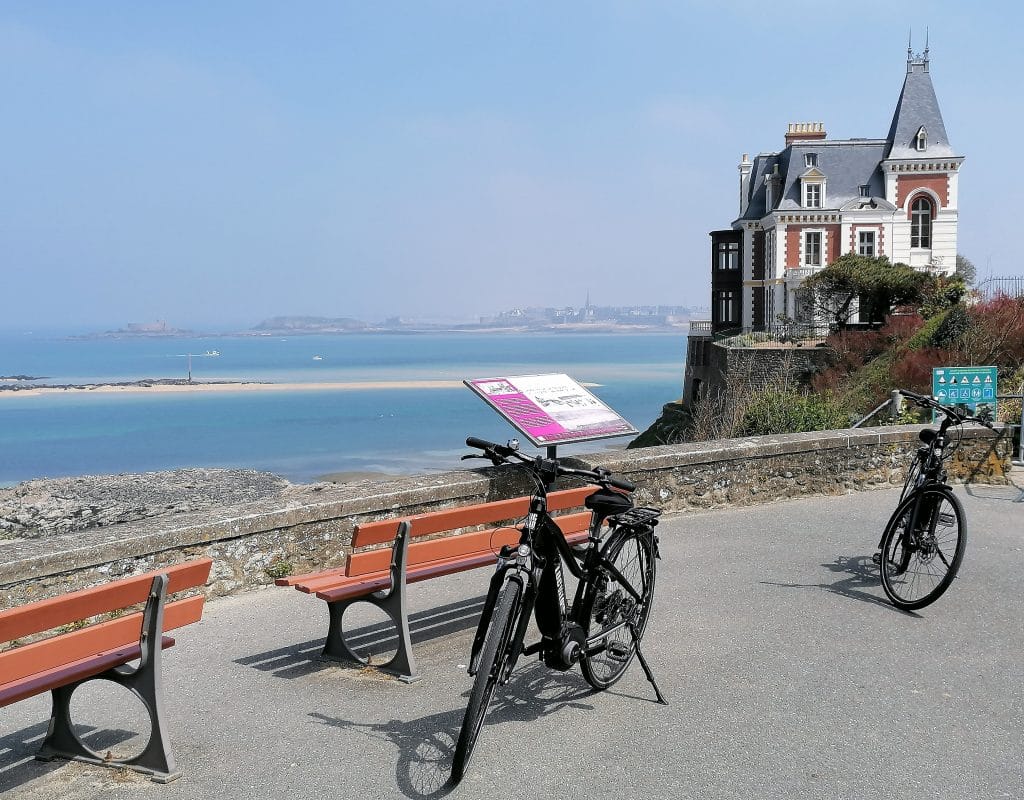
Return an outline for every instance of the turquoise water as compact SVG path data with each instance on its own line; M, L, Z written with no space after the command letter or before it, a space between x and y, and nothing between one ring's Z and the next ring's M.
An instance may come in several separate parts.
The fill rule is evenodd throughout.
M399 474L456 468L466 434L504 440L516 433L468 389L389 388L353 391L336 390L152 395L91 395L84 393L0 398L0 485L37 477L155 470L189 466L246 467L272 471L299 482L333 471L368 470ZM0 336L0 375L21 374L44 377L46 383L86 383L186 376L190 360L193 380L252 380L278 382L326 382L443 380L562 371L583 382L600 384L591 390L641 431L657 417L663 404L680 395L685 351L684 334L524 334L520 333L265 337L220 337L205 339L111 339L74 341L34 336ZM626 438L559 449L567 454L626 444Z

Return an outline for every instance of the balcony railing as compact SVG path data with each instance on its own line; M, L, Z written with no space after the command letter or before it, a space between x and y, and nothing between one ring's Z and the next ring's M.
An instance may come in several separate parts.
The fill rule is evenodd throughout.
M770 343L793 344L825 340L833 330L828 324L794 323L789 325L775 325L737 328L718 332L714 336L715 340L737 347L747 347Z
M689 329L690 333L712 333L713 329L713 324L711 320L691 320L689 324Z
M787 269L785 273L785 280L788 282L801 282L812 275L820 271L821 267L805 267L801 268L797 268Z

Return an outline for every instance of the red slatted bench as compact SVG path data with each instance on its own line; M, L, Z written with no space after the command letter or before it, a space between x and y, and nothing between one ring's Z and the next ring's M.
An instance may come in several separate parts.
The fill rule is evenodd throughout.
M346 608L357 602L369 602L383 610L393 620L398 636L398 647L393 659L378 667L410 683L418 678L410 638L406 594L406 584L494 564L501 545L517 545L520 532L514 527L489 527L525 516L529 508L529 496L361 524L355 527L352 539L352 550L344 566L322 571L276 579L276 585L293 587L327 602L329 613L328 631L322 656L328 660L353 661L366 665L368 661L349 647L345 640L342 621ZM586 511L553 517L571 544L587 541L591 513ZM582 506L584 499L595 490L592 486L553 492L548 495L548 507L551 512L564 511ZM455 532L445 537L423 540L427 535ZM392 543L390 549L379 546Z
M42 760L65 758L139 771L159 782L167 782L179 776L171 753L162 711L161 651L175 642L163 633L200 620L205 597L201 594L170 602L165 601L170 594L205 585L211 569L211 559L200 559L60 596L0 611L0 644L14 643L0 653L0 708L46 691L51 691L52 709L48 732L37 757ZM70 711L71 695L80 685L95 678L117 682L141 698L150 715L151 729L148 745L135 757L122 760L110 759L86 746L74 732ZM18 646L17 640L89 620L94 617L123 611L144 603L144 610L109 619ZM140 663L134 667L128 665L138 658Z

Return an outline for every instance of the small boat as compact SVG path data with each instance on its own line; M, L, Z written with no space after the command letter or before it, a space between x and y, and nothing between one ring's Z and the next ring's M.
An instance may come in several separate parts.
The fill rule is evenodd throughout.
M319 361L323 360L323 357L320 355L314 355L313 358L313 360Z
M217 350L209 350L204 353L205 356L210 357L220 356L220 352Z

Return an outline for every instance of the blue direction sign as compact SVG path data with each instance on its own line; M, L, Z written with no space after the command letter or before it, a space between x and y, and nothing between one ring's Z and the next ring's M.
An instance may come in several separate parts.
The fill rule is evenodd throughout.
M975 414L980 407L989 407L994 414L996 410L997 384L997 368L992 366L982 367L951 367L933 368L932 395L940 402L946 405L962 407Z

